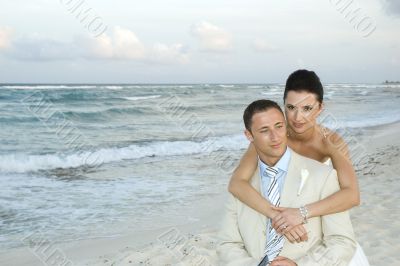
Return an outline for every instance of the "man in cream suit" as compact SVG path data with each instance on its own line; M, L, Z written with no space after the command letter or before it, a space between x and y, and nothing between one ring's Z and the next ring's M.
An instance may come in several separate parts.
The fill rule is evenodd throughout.
M255 211L231 195L227 207L227 211L220 235L220 243L217 250L220 260L220 266L275 265L289 266L298 265L316 266L327 265L348 265L354 253L356 246L352 227L348 212L337 213L325 216L312 218L307 220L307 210L305 205L323 199L339 190L336 171L329 166L299 155L287 147L287 136L285 120L281 109L275 102L267 100L259 100L250 104L246 109L243 116L246 128L245 135L255 146L259 156L259 166L251 181L252 186L257 190L274 205L279 206L299 208L305 220L304 227L308 235L308 241L297 243L291 243L273 229L270 220L261 214Z

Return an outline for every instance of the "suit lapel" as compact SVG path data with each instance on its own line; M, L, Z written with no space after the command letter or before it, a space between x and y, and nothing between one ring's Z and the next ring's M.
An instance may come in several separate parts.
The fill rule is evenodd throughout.
M297 191L301 181L301 168L298 156L294 151L291 151L291 159L290 159L288 171L286 176L283 189L281 195L281 202L280 206L285 207L291 206L292 202L297 199Z
M251 182L253 187L262 195L261 186L261 178L259 170L259 168L257 165L257 169L255 173L252 178L252 182ZM260 222L264 229L266 226L266 217L262 214L257 212L259 222Z
M259 256L261 257L264 253L266 242L266 227L267 219L264 215L257 212L256 211L257 219L257 230L254 230L254 239L257 239L259 242ZM259 168L257 165L257 169L255 173L252 178L251 183L254 188L262 195L261 188L261 178L259 170Z

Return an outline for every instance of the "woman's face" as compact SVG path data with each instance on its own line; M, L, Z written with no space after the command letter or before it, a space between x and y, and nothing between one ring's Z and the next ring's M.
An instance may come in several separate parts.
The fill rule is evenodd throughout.
M310 129L315 125L317 117L322 111L322 104L317 100L317 96L312 93L304 91L289 91L285 100L285 113L288 126L290 129L299 134L303 133Z

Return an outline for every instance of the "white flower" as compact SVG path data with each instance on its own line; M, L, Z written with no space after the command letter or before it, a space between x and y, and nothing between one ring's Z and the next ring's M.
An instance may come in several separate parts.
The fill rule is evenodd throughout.
M309 175L309 171L306 169L301 169L301 181L297 194L299 196L306 182Z

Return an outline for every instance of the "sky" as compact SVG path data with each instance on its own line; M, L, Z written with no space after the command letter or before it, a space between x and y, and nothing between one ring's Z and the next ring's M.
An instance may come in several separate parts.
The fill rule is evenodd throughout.
M304 68L315 71L324 83L380 83L386 80L400 80L400 0L279 0L231 0L227 1L195 0L149 0L145 1L127 0L0 0L0 83L284 83L288 75L297 69Z

